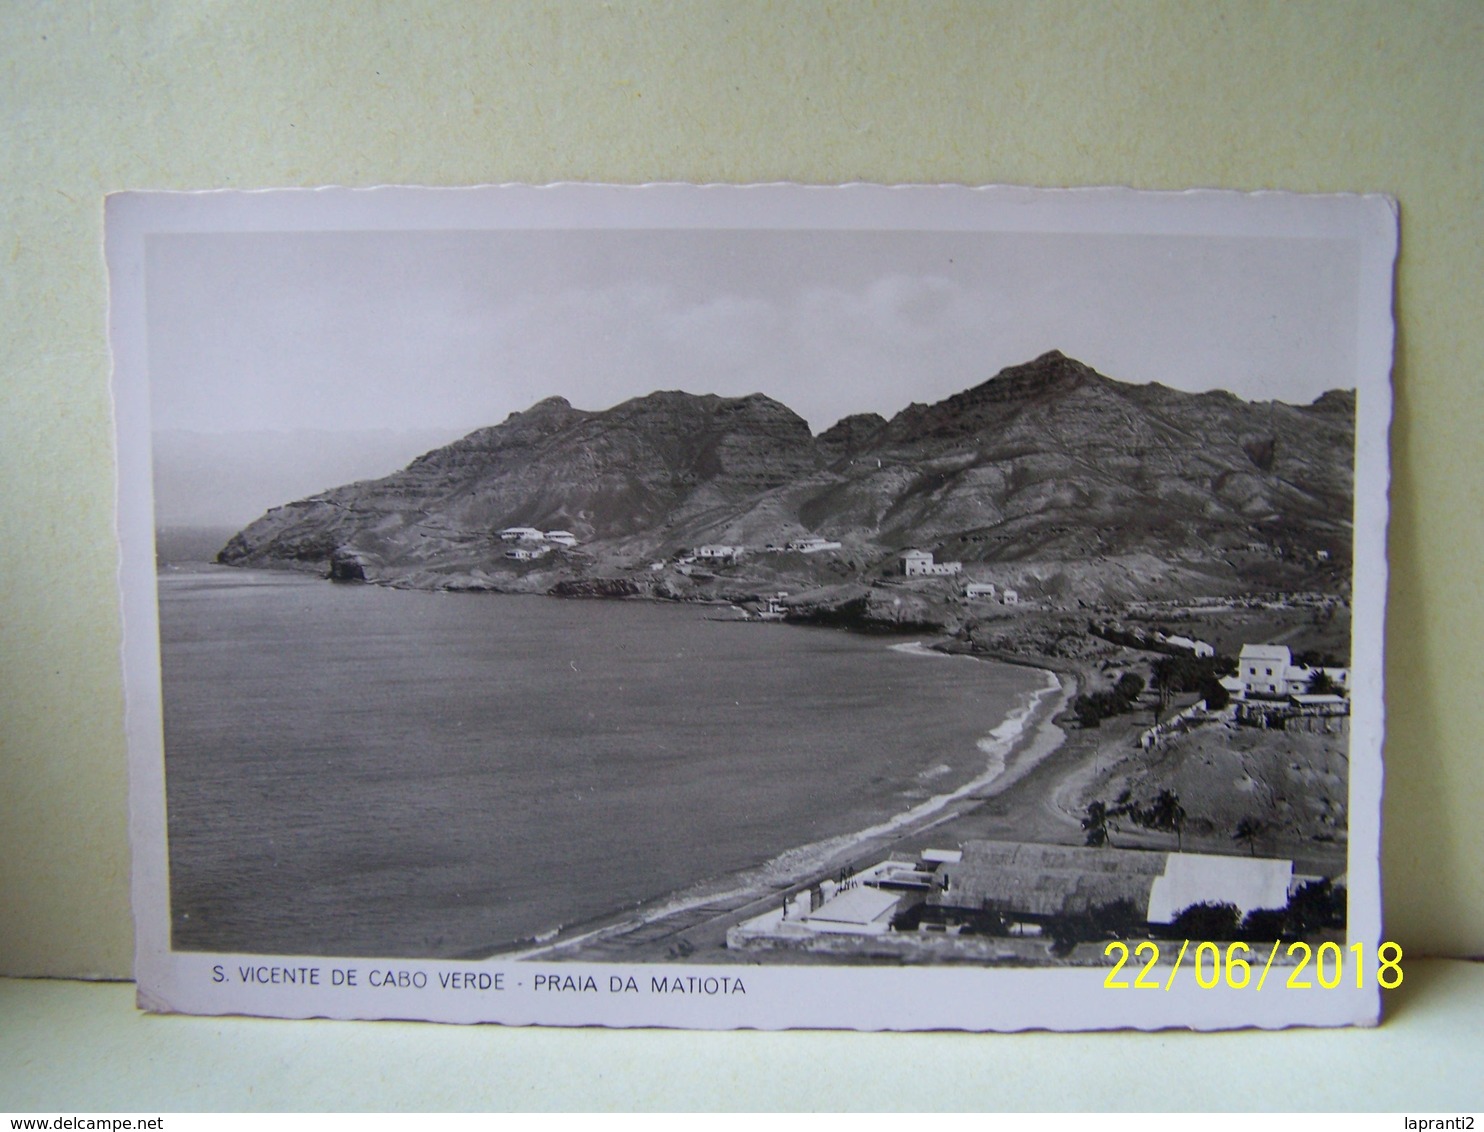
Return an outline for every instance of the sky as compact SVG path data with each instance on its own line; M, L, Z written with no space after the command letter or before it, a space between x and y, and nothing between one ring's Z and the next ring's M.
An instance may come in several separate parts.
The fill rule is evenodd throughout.
M851 412L895 413L910 403L940 400L1055 347L1119 380L1306 404L1328 388L1355 386L1356 251L1349 241L1289 238L903 231L548 229L543 230L176 233L148 237L145 280L153 428L219 434L291 431L444 430L452 437L497 422L547 396L562 395L579 408L600 409L662 388L733 396L762 392L790 406L818 433Z

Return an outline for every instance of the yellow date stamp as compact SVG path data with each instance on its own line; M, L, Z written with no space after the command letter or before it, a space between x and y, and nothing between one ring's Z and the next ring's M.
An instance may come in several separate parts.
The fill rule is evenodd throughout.
M1322 942L1316 947L1302 941L1289 942L1279 971L1288 970L1285 988L1293 990L1335 990L1346 984L1347 974L1356 989L1364 989L1367 972L1364 943L1356 942L1345 948L1335 941ZM1236 990L1262 990L1284 944L1274 940L1265 960L1246 942L1234 942L1224 945L1206 941L1196 943L1189 963L1197 986L1208 990L1223 986ZM1107 989L1171 990L1193 945L1191 940L1182 941L1175 959L1163 979L1154 976L1161 957L1160 943L1148 939L1134 944L1116 940L1108 943L1103 954L1114 961L1103 983ZM1394 989L1403 983L1401 945L1388 941L1376 948L1371 976L1381 989ZM1254 967L1259 969L1254 983Z

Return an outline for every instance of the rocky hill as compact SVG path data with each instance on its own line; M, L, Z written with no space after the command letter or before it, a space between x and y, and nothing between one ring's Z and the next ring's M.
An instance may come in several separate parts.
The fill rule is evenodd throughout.
M1309 406L1246 402L1226 392L1198 394L1116 381L1054 351L935 404L909 406L889 421L874 415L852 415L815 438L804 420L773 399L657 392L602 411L583 411L556 397L435 451L383 479L352 484L274 509L234 537L219 555L224 564L297 567L399 585L548 590L561 583L627 578L635 592L680 592L699 583L648 567L698 543L728 543L759 552L717 572L713 589L869 583L889 571L900 548L917 546L966 563L966 575L1013 584L1048 602L1302 589L1347 592L1353 489L1354 394L1333 390ZM496 532L516 525L572 531L580 545L529 564L509 561ZM823 555L761 554L762 549L808 533L841 541L841 550Z

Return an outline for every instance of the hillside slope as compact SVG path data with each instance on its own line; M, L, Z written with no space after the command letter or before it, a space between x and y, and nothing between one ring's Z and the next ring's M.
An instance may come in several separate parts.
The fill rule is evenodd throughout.
M1160 386L1123 384L1053 351L933 405L912 404L889 421L874 415L850 416L816 438L789 408L763 395L736 398L660 391L602 411L583 411L556 397L424 456L384 479L351 484L274 509L231 539L219 557L226 564L299 567L408 586L486 584L524 588L595 574L649 583L647 563L701 542L721 542L757 548L814 533L842 542L826 578L818 556L769 556L751 572L771 583L871 578L889 570L902 547L919 546L966 563L971 574L1023 583L1048 600L1311 589L1347 591L1353 490L1354 394L1335 390L1308 406L1245 402L1225 392L1190 394ZM581 548L552 555L536 567L506 561L497 531L515 525L572 531Z

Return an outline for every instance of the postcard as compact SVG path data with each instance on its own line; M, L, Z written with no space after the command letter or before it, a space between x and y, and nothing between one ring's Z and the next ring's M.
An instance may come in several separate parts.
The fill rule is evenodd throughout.
M1383 196L939 186L563 185L115 194L107 204L139 1004L155 1012L607 1026L1010 1030L1375 1024L1404 959L1382 933L1379 864L1394 203Z

